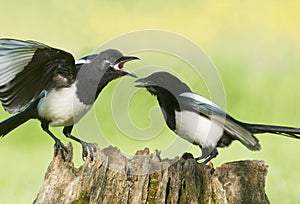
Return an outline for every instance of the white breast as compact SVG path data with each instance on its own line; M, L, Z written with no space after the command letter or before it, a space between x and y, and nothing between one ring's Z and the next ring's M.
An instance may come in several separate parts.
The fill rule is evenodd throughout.
M187 140L192 143L196 144L200 144L203 147L213 146L215 147L217 143L223 134L223 129L221 126L205 117L199 115L199 114L189 111L175 111L176 129L176 133L181 137Z
M51 91L47 93L45 97L41 99L38 105L38 112L41 117L49 121L50 121L50 126L67 126L72 125L80 120L88 111L92 106L81 103L76 94L76 88L75 83L69 87Z

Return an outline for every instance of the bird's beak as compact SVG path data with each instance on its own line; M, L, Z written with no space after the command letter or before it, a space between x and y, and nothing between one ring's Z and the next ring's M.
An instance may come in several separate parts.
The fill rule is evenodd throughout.
M156 88L153 88L157 85L156 84L152 82L149 78L141 78L135 81L135 85L133 86L140 88L145 88L153 95L157 95L157 91Z
M150 81L146 78L139 78L141 79L137 79L135 82L135 87L141 88L144 87L151 86L151 83L148 82Z
M116 70L121 72L125 75L127 75L137 78L136 74L125 69L124 66L125 63L133 60L139 60L139 58L134 56L123 56L116 61L114 66L112 67Z

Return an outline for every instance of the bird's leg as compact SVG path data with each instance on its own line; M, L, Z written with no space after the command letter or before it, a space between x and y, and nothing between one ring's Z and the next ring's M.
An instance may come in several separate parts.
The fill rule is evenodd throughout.
M63 132L65 136L75 141L80 143L82 146L82 156L83 160L89 156L92 162L94 158L93 153L94 152L96 152L97 145L95 143L91 143L85 142L76 137L71 134L72 128L73 130L73 124L72 126L68 126L64 127Z
M49 129L49 123L45 122L42 122L41 126L44 131L54 139L55 143L54 148L55 146L54 155L57 156L58 152L60 152L62 157L64 161L66 161L65 156L65 152L68 153L68 150L67 149L61 141L56 137L54 135Z
M219 154L216 148L211 152L211 154L209 156L204 162L206 164L214 158Z
M202 147L200 146L202 153L203 154L199 157L195 158L196 161L203 159L207 159L203 162L205 163L209 162L212 159L218 155L218 152L216 148L212 146L204 147Z

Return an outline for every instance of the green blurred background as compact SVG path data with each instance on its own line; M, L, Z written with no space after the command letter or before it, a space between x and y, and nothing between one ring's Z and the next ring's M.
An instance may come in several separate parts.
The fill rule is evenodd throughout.
M91 52L104 42L125 33L147 29L167 30L181 34L204 49L216 66L223 81L227 100L226 110L233 116L246 122L275 124L279 125L300 126L299 90L300 84L300 60L298 56L300 52L300 1L240 1L236 0L220 1L162 1L154 0L150 2L136 1L82 1L74 0L30 1L0 0L0 37L36 40L52 46L61 48L72 53L78 58ZM47 167L53 156L53 140L40 129L38 121L31 121L0 140L0 203L32 203L41 186ZM264 160L269 166L269 173L267 177L266 190L271 203L299 203L300 197L300 162L299 152L300 141L266 134L258 136L263 149L259 152L251 152L236 141L230 148L220 150L220 156L213 162L216 167L225 162L237 160L254 159ZM114 123L110 109L112 94L118 81L114 81L101 94L95 108L102 130L112 145L120 147L123 152L132 153L147 146L152 150L161 148L176 137L166 127L157 138L142 142L123 138L124 136ZM142 128L149 125L149 118L145 116L148 110L157 105L156 100L143 90L139 90L134 96L129 111L133 121ZM207 96L206 87L191 78L188 82L194 91ZM74 143L76 166L81 164L81 147ZM52 131L66 143L68 142L61 133L61 128L56 128ZM189 149L196 156L201 153L198 148L194 147ZM138 68L141 62L126 66L132 70ZM1 110L0 119L5 119L10 115ZM134 81L123 78L130 83ZM162 120L158 111L157 116ZM183 69L175 66L174 69ZM135 106L139 111L135 112Z

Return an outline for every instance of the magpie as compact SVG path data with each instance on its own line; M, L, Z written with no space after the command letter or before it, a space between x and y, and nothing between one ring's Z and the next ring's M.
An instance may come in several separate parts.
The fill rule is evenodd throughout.
M145 78L141 78L135 81L136 82L135 86L140 88L145 87L151 94L156 96L165 120L168 127L178 135L191 143L200 147L203 154L195 160L205 159L203 163L207 163L218 155L217 147L225 147L230 145L233 140L238 140L249 149L253 151L260 150L261 148L258 139L252 134L270 133L287 136L293 138L300 139L300 128L296 128L279 126L256 124L250 124L238 121L232 117L211 101L197 94L192 92L188 85L181 81L173 75L167 72L156 72Z
M17 127L31 119L37 119L41 122L41 126L43 130L55 140L55 157L59 151L64 159L67 150L63 143L49 130L49 126L54 127L63 126L63 134L67 137L78 142L82 145L82 156L84 160L88 155L93 161L93 151L95 151L96 144L86 142L72 135L71 132L74 124L78 122L88 111L91 107L104 87L111 81L125 75L136 77L136 75L124 68L124 63L133 60L140 59L133 56L124 56L120 51L113 49L109 49L102 52L84 57L75 62L74 57L68 52L34 41L26 41L6 38L0 40L0 100L5 110L14 115L0 123L0 137L4 136Z

